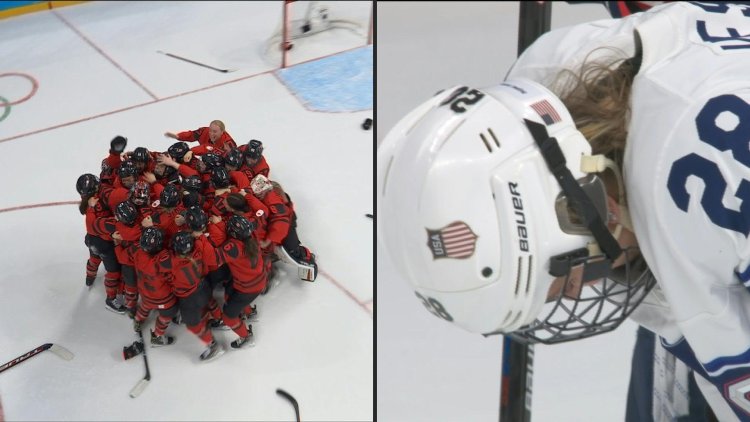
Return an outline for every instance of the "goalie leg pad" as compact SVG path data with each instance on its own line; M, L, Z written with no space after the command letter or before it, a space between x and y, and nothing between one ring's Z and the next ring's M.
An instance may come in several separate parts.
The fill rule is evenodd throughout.
M298 275L301 280L311 282L315 281L317 274L317 265L315 262L314 255L312 255L312 263L306 263L295 260L283 246L278 246L275 250L278 257L284 262L295 266L298 270Z

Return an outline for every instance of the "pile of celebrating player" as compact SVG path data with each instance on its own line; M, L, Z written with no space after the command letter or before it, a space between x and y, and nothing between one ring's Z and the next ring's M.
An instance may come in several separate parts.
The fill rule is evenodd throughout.
M178 140L163 153L149 151L141 146L125 153L128 140L120 135L111 140L109 155L102 161L100 177L88 173L80 176L75 187L81 196L80 211L85 216L86 230L85 242L91 254L86 264L86 286L92 286L101 262L105 269L106 309L132 317L135 331L139 331L153 309L157 311L155 326L151 333L151 346L172 345L174 338L165 334L170 322L181 320L206 346L199 359L208 361L220 356L226 349L213 338L211 329L232 329L239 337L230 344L236 349L254 345L252 326L245 322L257 320L257 308L251 304L257 296L266 292L274 275L273 261L279 258L296 266L301 280L314 281L318 273L314 255L300 243L296 233L296 217L292 201L279 184L269 179L269 167L263 155L263 144L256 139L238 147L221 122L215 119L208 127L177 133L167 132L164 136ZM214 297L214 290L224 288L222 307ZM191 148L188 142L198 142Z

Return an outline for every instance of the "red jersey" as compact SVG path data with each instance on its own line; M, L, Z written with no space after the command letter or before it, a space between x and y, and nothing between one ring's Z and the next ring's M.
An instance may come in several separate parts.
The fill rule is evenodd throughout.
M199 146L191 148L194 155L201 155L207 152L213 152L222 156L225 154L225 150L236 147L236 143L228 133L229 132L224 131L216 143L211 142L209 135L209 127L202 127L195 130L180 132L176 135L178 140L186 142L199 142Z
M173 276L173 290L176 297L183 298L187 297L196 291L201 281L209 272L218 268L218 264L216 252L212 245L206 240L205 236L200 236L196 241L192 254L188 257L184 258L172 252L171 255L171 269Z
M269 212L266 239L279 246L286 237L289 231L292 215L292 208L287 203L275 190L270 190L261 201L268 207Z
M118 246L116 244L115 251L118 262L123 265L133 265L133 253L138 247L138 243L140 239L141 231L140 219L133 225L129 226L119 221L115 222L115 229L119 232L122 240Z
M258 174L262 174L267 177L269 176L270 169L263 155L262 154L260 159L254 166L250 167L244 162L238 170L244 173L250 181Z
M151 215L153 224L164 232L164 244L167 246L173 237L180 229L175 222L175 218L185 208L179 205L171 210L168 210L162 207L155 208Z
M137 277L137 281L139 294L148 299L155 304L164 306L157 306L160 308L166 308L175 303L175 299L172 290L173 278L171 270L171 266L170 255L168 251L163 250L153 255L149 254L140 248L135 251L133 259Z
M266 288L267 278L262 256L260 250L254 261L245 255L245 248L243 242L233 238L229 238L218 251L222 261L227 263L233 278L233 288L243 293L259 293Z

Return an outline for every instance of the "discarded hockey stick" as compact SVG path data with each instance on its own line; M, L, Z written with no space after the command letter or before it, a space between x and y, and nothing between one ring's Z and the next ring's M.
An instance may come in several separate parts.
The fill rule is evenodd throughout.
M44 351L49 350L59 357L65 360L72 360L74 356L70 351L63 347L52 343L46 343L0 366L0 373Z
M226 73L233 72L238 69L222 69L218 68L202 63L195 61L179 56L169 53L161 51L157 51L157 53L161 54L180 60L197 65L203 67L211 69L219 72Z
M298 403L296 399L289 393L283 390L284 389L277 388L276 393L287 399L293 406L295 411L296 417L296 422L300 422L300 415Z
M146 348L144 345L143 350L143 354L146 372L144 378L139 381L131 390L129 394L131 398L135 398L139 396L148 385L151 378L147 358ZM142 344L145 344L143 338L142 331L138 330L139 339Z

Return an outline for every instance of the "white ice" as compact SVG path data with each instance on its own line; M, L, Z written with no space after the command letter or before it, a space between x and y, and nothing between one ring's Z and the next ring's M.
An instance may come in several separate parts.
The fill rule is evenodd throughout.
M378 316L377 415L382 421L498 421L500 395L501 338L468 334L431 315L414 295L407 282L396 274L382 247L377 248ZM516 57L518 22L518 2L436 2L428 6L421 2L380 2L378 6L377 58L378 138L379 143L395 123L409 111L442 89L461 84L478 87L492 86L502 80ZM626 322L614 332L582 341L552 346L536 346L535 351L532 406L532 422L623 421L625 416L625 405L636 327L633 322ZM570 5L565 2L553 2L551 27L555 28L610 17L601 4Z
M46 342L58 343L76 354L72 361L63 361L47 351L0 374L0 399L7 420L294 420L292 406L274 393L279 386L297 397L303 420L373 420L373 222L364 215L373 212L373 131L362 131L360 124L373 110L347 113L314 112L305 109L273 73L279 62L269 62L261 53L265 39L279 26L282 4L275 2L92 2L0 20L0 96L12 103L32 93L32 79L39 87L29 100L14 105L0 124L0 365ZM302 283L287 266L278 286L257 300L261 320L253 326L258 342L254 348L228 352L214 363L198 363L203 344L182 326L167 329L178 340L174 346L147 350L153 380L141 396L132 400L127 393L145 375L142 357L123 362L121 349L135 339L129 318L104 310L103 266L91 292L84 285L86 252L84 222L75 205L50 203L76 201L75 181L82 172L97 173L114 135L128 136L128 150L141 146L163 152L172 142L161 134L206 126L212 119L221 119L239 145L254 138L263 141L273 180L278 180L294 198L300 239L318 255L321 273L315 283ZM365 46L367 37L341 32L321 35L320 42L294 46L293 64ZM331 9L367 21L371 2L335 2ZM157 49L236 71L221 73L158 54ZM229 331L214 333L225 346L237 336Z

